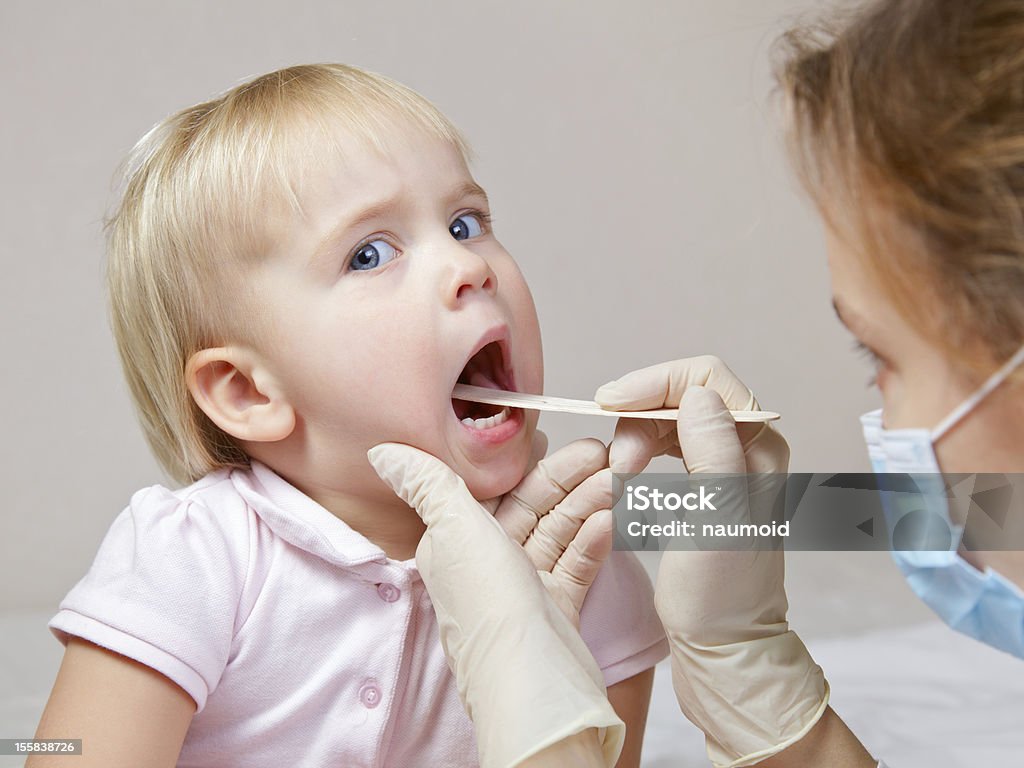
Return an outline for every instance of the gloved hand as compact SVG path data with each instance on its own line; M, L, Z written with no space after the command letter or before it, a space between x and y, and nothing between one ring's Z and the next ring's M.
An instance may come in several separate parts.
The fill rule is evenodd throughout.
M480 503L490 510L512 540L522 545L537 570L551 575L544 582L555 601L578 628L581 605L612 546L612 477L608 465L608 452L603 443L595 439L579 439L544 458L547 442L544 432L536 431L534 443L534 459L521 482L511 491L500 498Z
M514 766L574 735L593 729L600 749L600 765L614 766L623 745L625 727L608 702L601 672L570 619L554 601L540 578L551 580L551 573L540 575L520 545L510 539L496 519L471 496L462 479L436 458L409 446L387 443L373 447L367 455L378 474L404 501L417 510L427 527L416 552L416 562L437 614L440 637L463 703L476 728L481 763L484 768Z
M826 710L829 686L798 636L787 627L783 551L751 550L744 551L664 552L656 584L656 606L670 641L674 690L684 714L706 733L708 754L716 767L753 765L804 737ZM594 400L617 411L679 406L680 414L674 430L670 423L621 419L610 450L613 471L630 473L642 470L652 456L662 453L681 455L689 472L714 474L786 472L790 453L784 438L766 424L744 426L739 432L728 409L758 409L753 393L717 358L703 357L676 361L637 371L599 389ZM748 479L753 503L760 489L756 478Z

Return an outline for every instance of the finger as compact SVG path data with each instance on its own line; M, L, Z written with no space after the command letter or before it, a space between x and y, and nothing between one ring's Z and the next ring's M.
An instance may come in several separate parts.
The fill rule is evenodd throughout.
M734 419L717 392L712 389L693 385L683 395L677 425L679 443L687 469L691 473L740 474L746 472L746 461Z
M763 429L757 431L753 438L743 442L746 459L746 472L752 474L761 474L775 472L785 472L788 467L790 454L789 447L784 437L776 430L767 424L762 424Z
M612 494L611 471L606 468L586 478L546 515L542 517L523 545L524 549L538 571L551 571L589 518L598 511L610 508L612 504Z
M523 544L537 525L538 521L560 502L582 481L607 465L607 449L599 440L588 438L573 442L538 462L535 468L525 476L519 484L503 498L495 513L495 517L513 541Z
M428 527L436 524L454 501L479 506L460 477L436 457L410 446L396 443L382 443L370 449L367 454L368 460L382 480L411 507L415 509Z
M693 385L709 387L717 391L729 408L747 410L759 408L751 390L717 357L706 355L663 363L632 372L599 388L593 397L602 407L613 410L643 410L666 407L677 407L686 389Z
M588 591L612 548L613 536L613 516L611 510L601 510L588 518L551 571L554 580L565 592L578 615Z
M609 451L609 465L613 472L621 474L633 474L643 471L653 457L671 450L676 443L676 431L674 422L661 420L619 419Z

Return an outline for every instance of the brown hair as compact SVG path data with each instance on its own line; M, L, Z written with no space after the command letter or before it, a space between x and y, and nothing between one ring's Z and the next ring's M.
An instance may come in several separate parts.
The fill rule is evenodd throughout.
M983 375L1013 354L1024 340L1024 3L1019 0L881 0L825 25L805 26L785 34L779 78L790 110L792 149L801 178L829 223L866 257L867 265L912 325L941 344L971 377ZM946 312L936 317L933 301L921 301L922 290L943 303Z

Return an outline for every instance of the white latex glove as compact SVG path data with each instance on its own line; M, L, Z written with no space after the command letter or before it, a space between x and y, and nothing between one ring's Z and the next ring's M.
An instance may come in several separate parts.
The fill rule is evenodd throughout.
M461 478L437 458L409 446L387 443L372 448L367 456L381 478L419 514L428 527L417 548L416 563L436 611L440 638L465 708L475 725L482 768L515 766L572 736L594 728L604 766L614 765L623 745L625 727L607 700L602 674L570 619L550 596L541 579L552 576L537 570L520 545L510 539L496 519L472 497Z
M522 545L537 570L552 575L544 580L549 592L575 626L579 626L579 611L590 587L612 547L613 528L611 471L607 468L608 453L603 443L595 439L579 439L544 458L547 442L543 432L536 431L534 446L534 461L522 480L514 489L498 499L482 502L483 506L490 510L512 540Z
M828 687L821 670L787 622L783 551L664 552L656 585L656 606L670 641L674 690L684 714L705 732L709 757L716 767L747 766L763 760L804 737L828 707ZM728 409L755 409L759 407L751 391L717 358L702 357L668 363L637 371L599 389L594 400L617 410L680 407L676 429L662 427L666 422L620 420L610 452L614 471L635 472L642 470L652 456L662 453L682 454L688 472L713 474L786 472L790 453L783 437L767 425L744 425L739 433ZM755 503L759 484L751 477L748 488Z

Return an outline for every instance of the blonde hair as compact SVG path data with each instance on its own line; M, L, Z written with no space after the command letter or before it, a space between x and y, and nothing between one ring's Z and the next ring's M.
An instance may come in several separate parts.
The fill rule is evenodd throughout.
M877 281L912 325L939 344L967 377L978 378L1012 355L1024 340L1024 3L1019 0L881 0L835 22L798 28L785 35L780 80L790 108L792 148L800 174L830 224L860 251ZM943 303L943 313L934 312L935 299Z
M176 480L186 484L219 467L248 465L248 458L232 438L213 424L193 401L185 382L185 364L196 351L251 337L260 322L258 305L245 290L244 269L268 250L271 235L269 222L282 215L302 214L298 196L304 170L314 169L328 151L341 152L339 133L353 138L371 151L387 152L379 136L398 119L451 143L466 157L469 150L456 128L426 98L385 77L340 63L289 67L251 80L212 100L182 110L162 121L141 139L127 158L123 199L107 223L108 245L107 275L112 327L125 375L148 442L160 464Z

